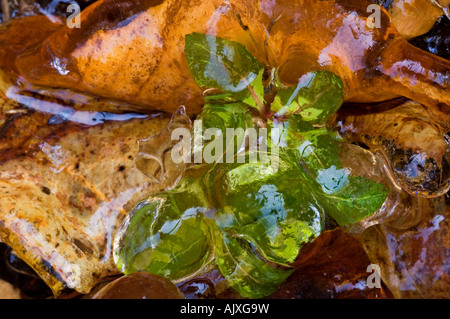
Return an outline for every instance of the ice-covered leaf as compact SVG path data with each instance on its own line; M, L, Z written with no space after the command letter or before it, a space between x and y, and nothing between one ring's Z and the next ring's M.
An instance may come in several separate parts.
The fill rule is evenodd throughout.
M383 150L390 165L390 169L399 187L412 195L426 198L433 197L438 197L448 192L450 188L450 141L448 132L450 131L450 113L445 113L435 109L426 108L417 102L409 101L399 104L400 101L391 101L374 108L349 108L339 113L337 123L341 134L352 142L363 143L372 149Z
M233 159L235 154L242 148L245 148L245 137L248 129L254 126L252 117L249 111L249 106L241 102L236 103L220 104L212 103L206 104L201 114L197 120L201 121L202 129L203 147L198 149L209 155L217 162L226 162L229 158ZM204 159L209 163L213 161L203 156Z
M315 193L321 203L325 208L327 213L333 217L341 226L354 224L374 214L383 204L386 200L389 190L387 186L365 178L350 176L346 173L342 171L335 171L325 178L332 180L332 186L336 186L323 192L317 191ZM324 187L322 183L322 188Z
M79 126L71 122L51 126L47 124L51 115L35 112L8 119L8 126L3 127L0 142L0 231L1 240L11 246L20 258L30 265L57 296L65 287L87 294L95 285L99 277L112 275L118 272L112 259L111 239L129 209L143 198L161 190L159 185L154 183L137 169L134 160L139 151L137 141L158 133L168 122L167 118L156 117L125 122L109 122L93 127ZM3 105L0 100L0 115Z
M332 73L327 71L317 71L306 74L302 77L296 87L280 88L271 106L273 111L277 112L277 116L284 116L292 114L300 114L304 121L316 124L324 124L332 114L334 114L341 106L343 102L343 85L341 79Z

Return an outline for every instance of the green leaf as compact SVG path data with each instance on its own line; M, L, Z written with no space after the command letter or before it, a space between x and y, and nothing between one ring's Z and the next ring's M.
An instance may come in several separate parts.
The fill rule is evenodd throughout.
M214 104L210 103L205 105L201 115L196 119L202 122L202 132L203 148L195 148L203 151L203 158L208 164L219 163L234 161L234 157L241 148L245 146L245 138L247 130L254 126L252 117L249 112L249 106L241 102L237 103L221 104Z
M293 217L282 219L275 215L268 215L258 219L253 223L238 229L241 236L254 245L261 254L268 260L279 264L288 265L294 262L297 257L302 246L306 243L315 239L321 233L312 228L305 222Z
M213 88L229 94L220 97L228 99L232 96L254 107L260 108L264 100L264 88L262 83L262 79L264 71L263 65L251 55L249 51L240 43L217 37L198 33L193 33L186 36L185 52L189 68L194 79L200 87L209 89Z
M318 236L323 229L324 218L322 209L316 202L303 178L299 172L283 164L278 171L274 171L269 164L253 163L247 164L235 165L217 180L215 192L223 210L221 221L218 225L222 229L227 228L244 238L257 248L264 257L273 262L281 264L288 264L293 262L297 256L302 245Z
M328 71L317 71L306 74L299 80L299 84L295 87L284 88L280 88L271 106L273 112L277 112L276 116L287 116L293 114L299 114L304 121L316 124L322 124L326 123L330 116L336 112L340 108L343 103L343 84L339 77Z
M117 253L118 265L122 265L121 270L126 274L141 271L145 271L163 276L173 280L178 280L190 276L206 265L212 256L212 248L211 225L204 217L205 208L193 208L185 212L181 218L173 220L168 218L162 223L157 221L159 211L152 206L142 209L132 216L132 221ZM162 205L167 204L163 201Z
M235 93L236 98L245 103L255 108L259 109L263 106L264 98L264 88L263 81L264 69L261 69L258 74L258 75L254 81L248 85L247 89L240 92Z
M292 272L292 270L274 268L254 253L248 243L226 232L216 236L215 245L215 250L216 262L221 272L234 289L238 291L244 298L261 298L269 295L276 290L281 283L283 283Z
M339 158L340 148L339 142L332 137L326 129L315 130L306 132L302 132L302 139L299 140L299 144L295 149L300 164L308 174L312 174L318 177L319 171L328 169L334 166L338 168L342 168L342 166Z

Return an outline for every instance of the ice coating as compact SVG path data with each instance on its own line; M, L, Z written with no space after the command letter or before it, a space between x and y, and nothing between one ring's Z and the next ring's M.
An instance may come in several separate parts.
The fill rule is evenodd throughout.
M352 142L362 143L369 146L373 151L378 151L386 160L388 167L387 171L393 178L400 188L412 195L426 198L443 196L450 188L450 145L448 133L450 124L449 115L432 108L426 108L413 101L400 101L398 106L394 100L378 106L376 110L365 107L350 108L342 110L339 114L337 120L337 126L341 133Z
M384 239L392 239L389 243L392 252L388 255L389 250L383 250L385 246L377 252L379 256L375 255L368 247L369 254L374 261L380 260L388 260L389 265L400 265L402 268L401 279L389 281L388 275L384 275L390 287L395 292L396 296L408 294L416 289L409 289L421 281L418 279L422 278L424 282L417 290L414 296L425 296L437 291L430 283L435 279L438 284L447 281L445 271L448 270L445 266L449 260L441 257L448 256L448 246L442 245L436 248L430 244L434 241L446 243L445 238L448 227L445 221L448 220L448 209L445 215L442 210L428 210L427 205L435 201L420 199L400 191L399 187L397 191L393 191L385 206L371 220L367 220L362 226L363 228L381 223L386 225L376 226L376 230L381 230L385 236ZM105 204L91 218L92 224L87 226L88 231L86 236L91 237L104 231L103 226L99 224L100 220L104 219L107 229L106 234L109 236L116 222L115 218L121 219L121 215L115 215L118 207L124 206L128 197L135 191L139 191L139 189L130 189L129 193L124 193L122 197L119 196ZM80 281L76 280L80 274L73 264L65 264L70 258L65 259L57 254L45 256L49 262L56 266L63 265L59 270L62 275L63 281L75 287L82 282L87 291L91 285L95 282L95 277L90 277L93 273L89 274ZM64 174L64 163L72 163L70 157L68 161L64 156L65 152L58 141L51 143L41 143L37 152L42 153L44 158L47 157L51 159L51 166L56 168L52 171L47 172L50 177L54 174ZM20 156L19 153L12 154L4 148L5 152L2 154L2 158L7 159L10 166L4 166L5 171L10 168L10 171L19 174L18 184L25 183L28 188L31 184L31 190L26 191L26 196L31 197L39 193L41 179L34 179L34 176L29 177L21 171L22 160L18 159L11 161L11 156ZM393 73L401 73L406 69L407 75L415 81L417 74L425 76L428 71L428 67L426 63L419 63L409 57L404 61L399 62L393 58L390 67L387 63L386 70ZM351 41L356 46L359 40L364 40L365 47L360 48L354 52L359 59L335 60L335 65L346 65L348 69L354 72L358 72L360 65L364 59L365 50L372 48L373 42L371 42L370 33L357 33L359 36ZM305 60L297 60L307 55L299 48L293 46L290 52L296 59L287 59L291 64L286 64L284 73L287 83L290 75L294 80L297 72L302 72L304 66L311 61ZM445 153L446 142L443 137L445 135L438 135L439 131L435 131L431 130L432 142L432 148L422 145L425 140L412 140L409 142L418 144L427 152L434 157L438 157ZM339 41L335 40L327 44L326 49L322 50L319 55L322 59L320 65L327 66L329 60L335 59L332 49L338 52L346 49L345 46L339 47ZM229 12L228 6L225 4L220 6L214 12L208 21L208 30L216 30L213 32L220 32L219 28L223 15ZM57 57L52 60L51 66L57 73L57 77L61 77L61 81L69 75L70 71L63 57ZM20 233L28 236L33 229L33 225L24 223L19 219L16 224L10 222L17 215L10 215L11 219L8 219L8 229L14 229ZM412 254L411 260L406 263L401 261L401 256L406 252L413 250L416 244L418 246L423 238L425 241L425 251L423 255L417 254ZM349 33L347 28L352 26L357 20L357 15L351 14L345 18L344 28L339 29L339 37L333 39L346 39ZM273 17L278 11L271 6L272 1L261 1L261 7L264 13ZM438 196L446 191L440 183L437 188L432 189L432 196ZM419 270L420 277L415 277L411 279L409 275L409 269L417 270L416 263L418 266L423 265ZM38 230L34 239L46 244L46 239L41 236L40 230ZM107 260L100 259L101 262L107 262L96 269L110 269ZM40 200L38 200L35 207L39 211L45 210L45 205L41 206ZM440 116L439 120L444 123L450 123L446 119L447 112L443 112L444 116ZM52 246L45 246L42 252L46 254L55 248ZM415 163L420 163L425 158L420 154L415 157ZM59 289L61 281L47 281ZM259 58L265 61L275 61L269 59L269 54L265 57L260 53ZM280 43L275 41L272 36L267 43L274 41L272 45L273 49ZM34 257L23 253L21 256L32 262ZM88 195L83 204L89 205L93 204L91 200ZM52 28L59 28L58 25L49 24L47 29L53 32ZM25 162L27 168L35 166L34 161ZM84 253L90 257L86 258L91 261L96 259L89 256L88 249L85 248ZM47 276L47 269L40 268L42 276ZM73 176L70 174L66 175L59 175L61 180ZM126 27L126 24L119 24L117 28L112 28L118 30ZM434 83L439 81L439 76L432 75ZM377 89L383 98L387 97L384 91ZM29 18L30 20L35 19L35 23L44 21L40 18ZM5 205L9 205L8 200L8 195L3 198ZM22 44L18 40L15 49L21 50L24 48L16 48ZM249 48L253 46L252 41L247 39ZM413 241L409 242L403 242L412 236ZM70 244L73 249L77 251L77 245ZM428 256L437 256L438 258L430 260ZM133 23L134 15L127 22ZM108 30L106 27L105 31L96 31L107 34ZM283 33L283 27L279 27L279 33ZM427 60L430 63L434 61L434 57ZM92 88L88 87L85 89L91 93ZM418 229L414 230L409 229L419 225ZM34 221L39 225L40 219L38 218ZM369 236L369 240L373 240L376 236ZM277 30L276 23L271 29ZM410 46L405 46L403 50L408 50ZM73 277L68 276L64 276L72 272ZM82 86L73 86L77 89L81 89ZM55 93L49 90L49 96ZM7 189L11 190L11 185L7 185ZM83 242L77 244L83 248ZM242 17L242 22L249 22ZM389 266L393 273L395 273L392 266ZM436 274L434 277L429 275L434 272ZM276 54L273 53L272 59L275 59ZM378 97L368 96L374 100ZM40 246L35 243L29 246ZM359 123L367 123L365 119ZM395 233L391 228L395 225ZM78 235L74 231L71 236ZM29 85L30 90L33 90L33 86ZM442 196L438 200L442 203ZM89 43L94 46L94 41ZM441 122L439 125L446 127ZM29 127L31 131L35 127ZM354 163L348 166L354 167ZM60 193L63 188L61 184ZM426 214L432 215L428 218ZM364 26L361 22L359 26ZM417 51L412 55L417 55ZM448 86L447 82L442 82ZM125 105L125 107L130 107L130 105ZM157 133L157 128L153 133ZM386 167L390 167L387 162ZM46 197L44 192L42 197ZM433 212L438 215L433 216ZM36 115L37 118L42 115ZM355 154L350 151L349 154ZM61 168L63 171L58 172ZM388 168L385 172L389 172ZM79 181L77 179L74 184ZM442 193L434 193L436 191ZM60 223L59 219L56 223ZM387 256L387 259L382 258Z
M436 199L423 199L415 208L422 210L422 217L413 228L403 229L398 227L398 223L380 225L367 229L362 236L362 242L372 262L378 264L381 269L381 277L396 298L422 298L443 299L448 298L450 291L449 278L449 256L450 252L449 239L449 218L450 206L447 199L443 196ZM411 211L411 207L403 212L407 214Z
M448 9L447 7L450 3L450 1L446 0L393 0L387 8L395 23L396 27L405 39L409 39L423 34L430 30L438 18L444 14L448 14ZM381 2L390 2L382 0Z
M134 161L138 154L138 140L156 134L169 122L169 118L158 117L130 120L125 122L109 121L100 125L88 126L71 122L49 125L52 115L24 110L2 98L0 102L0 234L1 241L11 246L20 258L30 265L57 295L66 287L87 294L100 278L118 272L112 261L112 239L117 228L129 209L151 192L157 192L161 187L138 170Z

